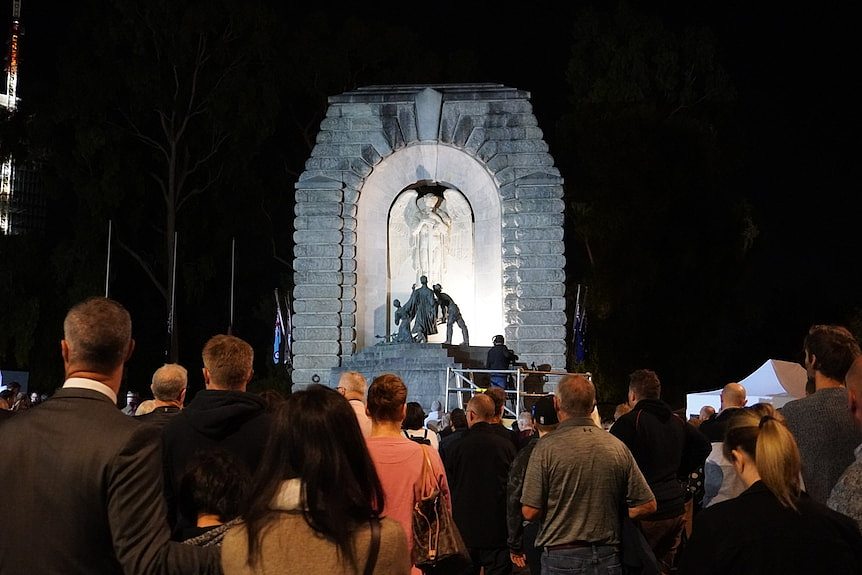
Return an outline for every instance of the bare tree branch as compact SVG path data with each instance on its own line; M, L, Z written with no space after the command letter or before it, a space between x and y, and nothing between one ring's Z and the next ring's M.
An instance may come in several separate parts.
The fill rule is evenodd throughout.
M126 251L134 260L138 262L141 267L165 300L167 302L167 291L166 289L157 278L150 267L139 254L118 237L117 237L116 241L124 251Z

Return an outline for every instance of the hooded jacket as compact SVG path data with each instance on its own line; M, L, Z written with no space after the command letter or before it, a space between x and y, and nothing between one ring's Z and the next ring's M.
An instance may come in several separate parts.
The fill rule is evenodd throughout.
M194 518L185 518L180 515L176 499L179 495L180 486L187 464L197 452L221 449L233 455L246 464L250 473L254 474L261 460L267 437L270 418L266 413L264 400L254 394L242 391L204 390L197 393L191 402L165 426L162 437L165 478L165 492L171 525L176 530L194 525Z
M656 520L675 517L684 513L685 492L681 480L703 463L712 449L708 439L694 427L673 414L670 406L658 399L641 399L631 411L618 419L609 431L626 444L656 497L657 511L644 519Z

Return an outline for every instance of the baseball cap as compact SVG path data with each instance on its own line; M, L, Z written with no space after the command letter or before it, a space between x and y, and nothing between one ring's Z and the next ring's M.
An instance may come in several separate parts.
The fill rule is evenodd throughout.
M554 425L559 423L557 413L554 404L554 395L547 395L538 399L532 407L531 412L535 423L542 425Z

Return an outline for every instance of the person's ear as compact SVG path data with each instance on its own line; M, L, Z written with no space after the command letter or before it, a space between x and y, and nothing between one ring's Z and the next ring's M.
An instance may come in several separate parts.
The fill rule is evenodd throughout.
M203 366L202 370L202 374L204 379L205 384L205 388L208 388L210 385L210 374L207 368Z
M70 355L69 346L66 340L62 338L61 343L61 353L64 363L67 364L69 363L69 357Z
M745 468L745 462L742 451L734 448L731 452L731 462L736 470L738 474L742 474Z
M853 388L848 388L848 403L849 409L851 413L856 419L858 424L862 427L862 406L859 405L859 399L857 396L856 390Z
M124 363L130 359L135 348L136 343L134 339L130 339L129 345L127 351L124 361Z

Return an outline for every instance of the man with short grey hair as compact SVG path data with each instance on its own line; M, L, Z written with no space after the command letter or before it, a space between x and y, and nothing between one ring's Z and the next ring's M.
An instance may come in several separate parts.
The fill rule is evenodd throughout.
M495 432L492 425L496 412L494 400L487 394L477 394L470 399L466 408L469 430L447 450L445 463L446 473L451 493L453 517L468 549L474 573L478 573L481 567L489 575L508 575L513 571L507 544L506 489L509 471L517 451L510 439Z
M528 462L521 498L523 517L529 521L542 521L541 527L535 541L535 547L544 547L541 560L542 569L566 571L590 561L598 573L621 569L619 546L621 542L621 509L628 508L629 517L637 517L653 512L656 508L655 498L630 452L622 442L596 425L591 416L595 403L595 388L589 380L579 375L566 375L559 380L555 402L559 423L557 430L537 442Z
M27 484L27 489L17 490L14 503L3 509L2 524L5 533L15 535L0 537L0 574L9 575L40 573L131 575L163 573L220 574L219 551L170 542L162 489L162 464L159 455L158 430L123 415L116 405L125 363L132 353L131 320L125 308L115 301L99 297L75 305L66 316L61 347L66 381L47 403L3 423L3 430L11 436L28 438L27 442L0 442L0 485Z
M348 400L355 413L359 425L363 435L367 439L371 434L371 420L367 413L366 404L367 383L365 377L357 371L345 371L341 375L336 389Z
M178 364L165 364L154 372L150 388L154 398L154 408L146 414L137 416L139 420L146 423L155 424L162 427L170 421L173 417L179 413L183 406L187 388L187 369Z

